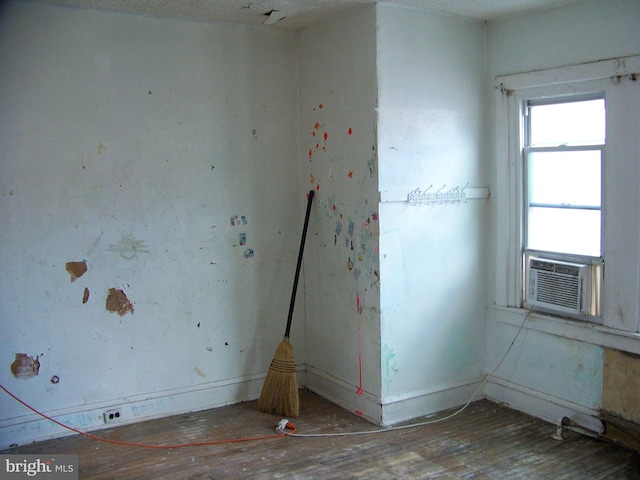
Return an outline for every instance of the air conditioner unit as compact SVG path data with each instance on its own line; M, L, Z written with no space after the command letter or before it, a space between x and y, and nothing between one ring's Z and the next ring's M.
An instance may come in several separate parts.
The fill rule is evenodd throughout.
M542 258L529 257L527 268L528 277L527 284L527 303L531 306L570 314L585 315L593 315L592 288L592 265L572 263Z

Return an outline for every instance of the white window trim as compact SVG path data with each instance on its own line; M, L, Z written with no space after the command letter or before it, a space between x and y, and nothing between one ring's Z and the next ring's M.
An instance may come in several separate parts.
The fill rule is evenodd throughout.
M564 67L496 77L497 89L513 91L555 85L569 84L579 82L612 78L616 76L626 76L637 72L640 65L640 55L636 56L624 57Z
M640 72L640 55L527 73L496 77L496 160L497 186L494 198L496 202L496 281L495 302L497 307L519 309L522 303L522 290L523 268L521 255L523 243L522 232L524 194L521 180L523 166L521 160L520 143L524 130L522 110L525 99L536 97L542 92L548 96L575 95L585 93L594 93L598 88L598 83L605 84L604 80L611 81ZM600 329L608 334L619 332L626 337L631 336L636 339L637 332L626 332L604 325ZM638 305L640 305L640 288L638 294ZM517 114L517 121L513 121Z

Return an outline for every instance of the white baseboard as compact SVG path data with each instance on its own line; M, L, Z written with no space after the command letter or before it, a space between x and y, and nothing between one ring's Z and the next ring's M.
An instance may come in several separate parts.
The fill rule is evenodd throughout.
M169 416L204 410L256 399L260 394L264 381L265 375L258 375L199 385L195 388L185 388L131 397L121 401L115 400L89 406L85 405L44 413L62 423L84 432L88 432ZM75 433L29 411L25 408L26 415L0 421L0 450L6 449L13 445L20 445L67 436ZM120 409L121 416L119 420L105 425L103 414L105 410ZM30 399L22 399L28 403Z
M561 418L566 416L578 424L590 430L597 432L601 432L602 426L598 418L598 409L588 407L507 381L502 379L492 377L485 386L486 397L491 401L504 404L510 408L523 412L546 421L556 426Z
M352 412L376 425L381 425L382 417L381 407L379 399L374 395L368 392L358 393L358 387L355 386L312 367L307 366L305 387L341 407Z
M385 398L383 402L383 425L389 426L426 416L445 410L464 405L472 399L476 401L484 398L484 392L482 388L475 394L485 377L479 377L473 379L437 386L431 389L402 396Z
M128 398L120 403L114 401L97 405L76 407L45 413L55 419L84 432L90 432L136 422L224 406L258 398L264 382L264 375L259 375L200 385L197 389L180 389ZM357 387L311 367L298 371L298 383L334 403L379 426L390 426L465 404L480 385L482 378L444 385L425 391L381 400L370 392L358 393ZM601 428L596 409L583 406L494 377L490 379L473 400L486 398L547 421L555 425L564 416L585 427L598 432ZM0 420L0 450L8 449L13 445L21 445L74 434L32 412L23 416ZM110 424L104 424L103 411L116 408L121 411L121 420Z
M390 426L465 404L477 390L484 377L439 386L429 390L396 397L388 397L381 402L375 395L367 392L357 394L357 387L311 367L307 367L307 388L334 403L358 415L379 426ZM473 400L478 400L484 398L482 388Z

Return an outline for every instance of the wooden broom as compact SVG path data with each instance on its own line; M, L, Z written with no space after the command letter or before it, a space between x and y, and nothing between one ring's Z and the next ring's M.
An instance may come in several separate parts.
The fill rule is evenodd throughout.
M307 208L297 262L285 333L282 342L278 345L265 380L258 402L258 409L263 412L286 416L299 416L299 395L296 374L296 368L294 352L289 340L290 331L298 283L303 254L314 190L309 190Z

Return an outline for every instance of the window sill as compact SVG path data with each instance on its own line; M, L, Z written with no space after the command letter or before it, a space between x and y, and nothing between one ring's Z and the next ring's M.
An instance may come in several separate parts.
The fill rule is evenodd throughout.
M524 327L528 329L548 334L632 353L640 355L640 334L611 328L602 325L557 317L540 312L533 311ZM516 308L494 305L496 321L500 323L520 327L528 311L527 309Z

